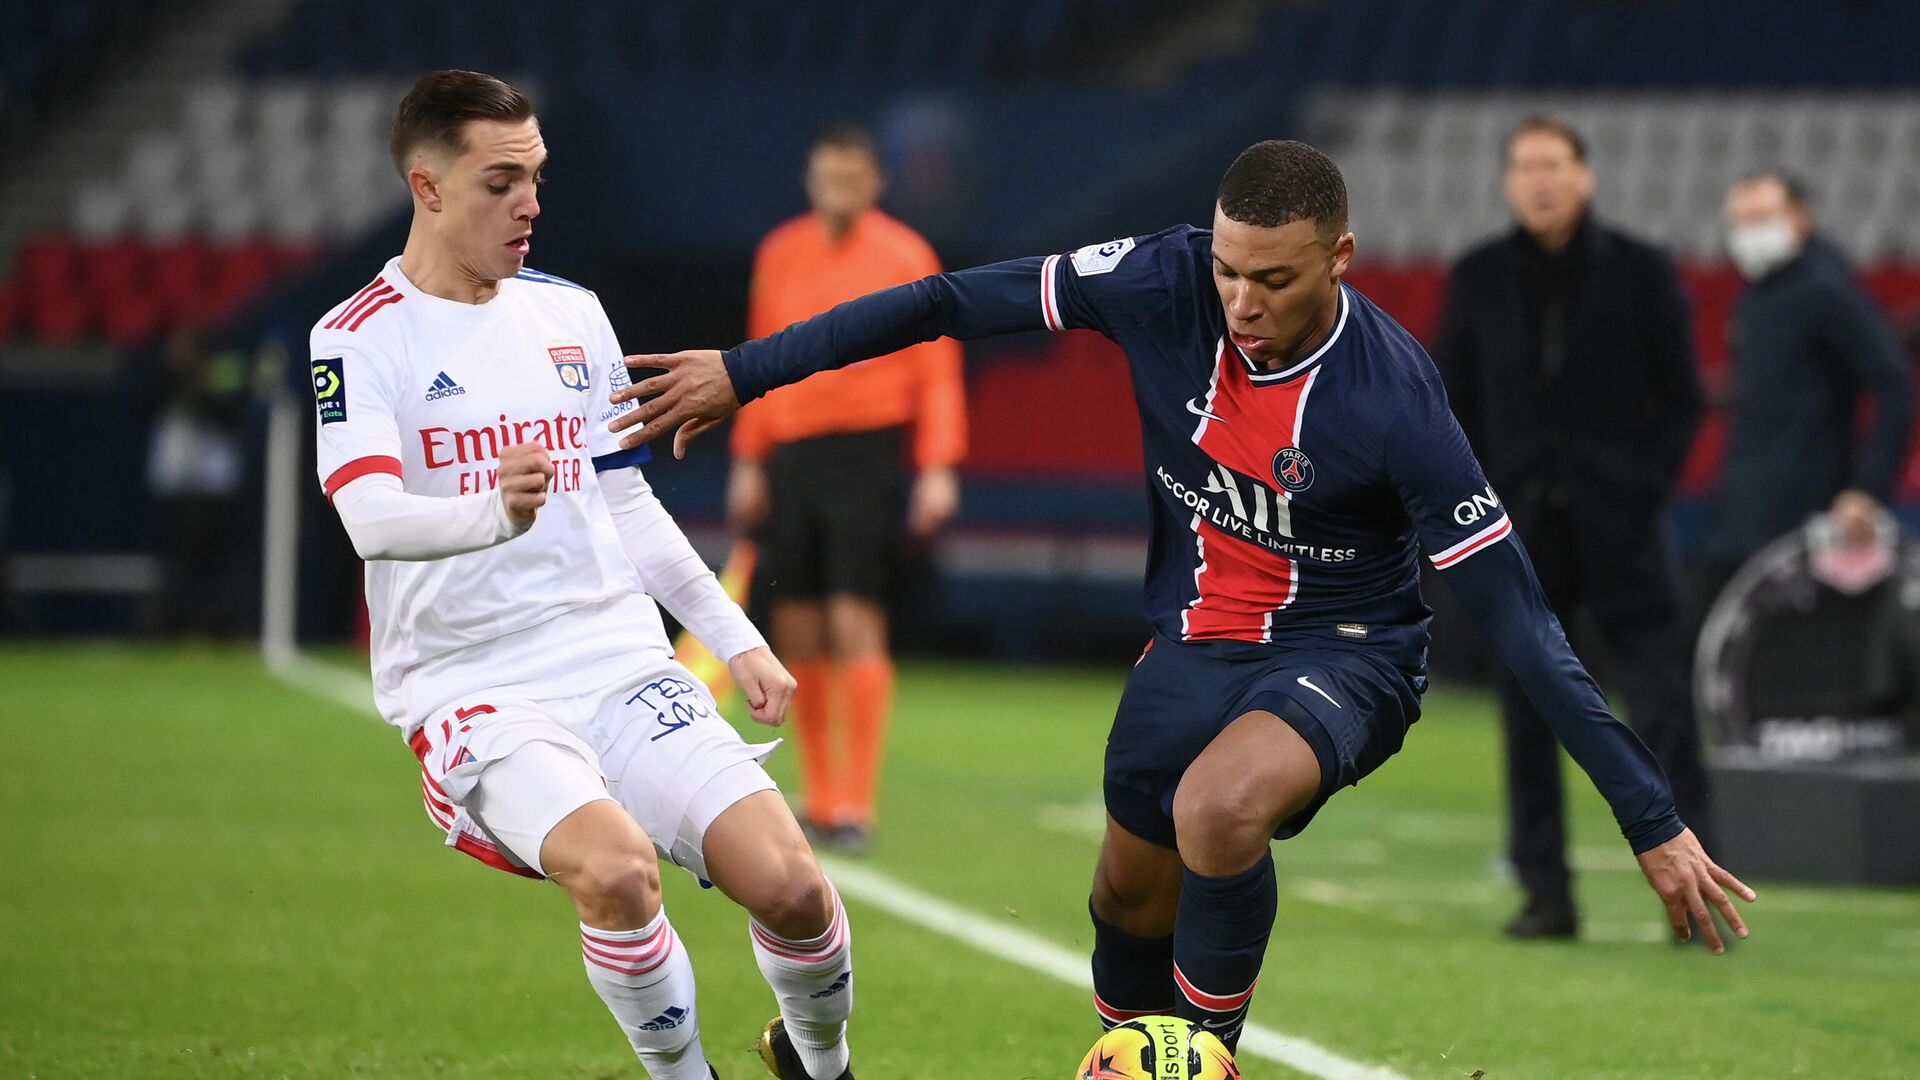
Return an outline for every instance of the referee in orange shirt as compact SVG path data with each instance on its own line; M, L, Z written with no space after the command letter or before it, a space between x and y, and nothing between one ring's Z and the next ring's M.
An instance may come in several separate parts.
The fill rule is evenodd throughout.
M956 467L965 453L966 426L961 348L956 341L942 339L783 387L739 410L732 435L733 463L727 498L729 522L739 533L760 538L760 581L767 583L773 644L798 682L792 717L805 781L802 821L818 839L852 851L865 847L874 818L878 775L893 691L894 671L889 652L886 601L905 526L915 536L932 535L955 514L960 500ZM810 146L804 184L813 210L777 226L758 247L751 286L748 336L762 337L866 293L941 272L937 257L920 235L875 207L884 182L874 142L862 128L843 124L827 128ZM918 475L909 488L905 462L909 437Z

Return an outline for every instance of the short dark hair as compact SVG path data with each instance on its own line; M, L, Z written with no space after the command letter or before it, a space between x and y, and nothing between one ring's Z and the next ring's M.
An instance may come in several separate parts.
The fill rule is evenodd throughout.
M465 70L440 70L423 75L400 103L390 133L389 148L395 167L405 177L412 154L423 145L460 154L466 150L462 130L469 121L484 120L511 122L530 119L534 114L531 102L515 88L494 76Z
M1586 141L1570 124L1558 117L1548 114L1533 114L1524 118L1510 131L1503 150L1503 163L1510 160L1514 145L1522 136L1530 134L1549 134L1560 138L1567 143L1575 159L1584 165L1589 160Z
M839 120L828 124L815 134L808 146L808 156L821 149L855 150L866 153L878 166L880 160L876 142L868 129L853 121Z
M1347 229L1348 199L1343 176L1333 161L1306 143L1292 140L1267 140L1249 146L1231 163L1220 183L1217 200L1223 213L1233 221L1265 228L1278 227L1297 220L1312 220L1323 238L1336 238Z
M1741 179L1739 186L1768 181L1780 184L1789 203L1795 207L1804 210L1809 206L1810 194L1804 182L1795 175L1777 170L1762 170L1749 174Z

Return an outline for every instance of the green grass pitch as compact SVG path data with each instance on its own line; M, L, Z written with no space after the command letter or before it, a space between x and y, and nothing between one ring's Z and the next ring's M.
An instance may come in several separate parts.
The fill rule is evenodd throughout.
M642 1075L582 976L571 910L555 888L503 875L440 846L420 807L412 758L383 724L279 683L246 651L11 645L0 653L0 1078L285 1077L610 1078ZM1436 691L1402 755L1359 789L1338 795L1303 838L1276 846L1283 899L1253 1019L1419 1080L1594 1077L1920 1077L1920 891L1819 889L1757 882L1753 938L1720 959L1663 942L1660 916L1603 807L1576 773L1573 836L1590 939L1578 945L1509 945L1497 934L1515 899L1492 873L1501 840L1494 721L1482 695ZM1124 670L1074 671L915 665L903 669L878 844L866 864L929 894L1079 951L1089 945L1084 904L1098 826L1099 753ZM1067 1078L1096 1031L1082 992L850 899L859 969L853 1041L857 1069L869 1080ZM670 870L668 904L699 972L705 1044L727 1080L763 1075L749 1046L774 1006L751 961L742 914ZM1249 1078L1296 1074L1243 1054Z

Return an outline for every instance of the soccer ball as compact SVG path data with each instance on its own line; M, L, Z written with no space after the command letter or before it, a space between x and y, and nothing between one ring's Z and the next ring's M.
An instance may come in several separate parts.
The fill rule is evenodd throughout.
M1088 1052L1075 1076L1079 1080L1239 1080L1241 1075L1231 1055L1215 1035L1182 1019L1166 1016L1152 1016L1127 1021L1106 1032Z

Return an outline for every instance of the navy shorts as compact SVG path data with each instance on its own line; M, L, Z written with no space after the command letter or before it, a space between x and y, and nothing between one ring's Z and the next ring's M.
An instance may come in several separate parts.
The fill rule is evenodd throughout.
M1216 736L1238 717L1252 711L1271 711L1292 726L1313 749L1321 768L1321 787L1313 802L1278 826L1276 840L1298 835L1335 791L1357 783L1401 748L1407 729L1418 719L1426 679L1365 654L1334 649L1302 649L1234 642L1184 643L1156 635L1129 677L1106 748L1104 790L1107 810L1122 827L1146 840L1170 848L1177 846L1172 812L1175 793L1186 770Z

